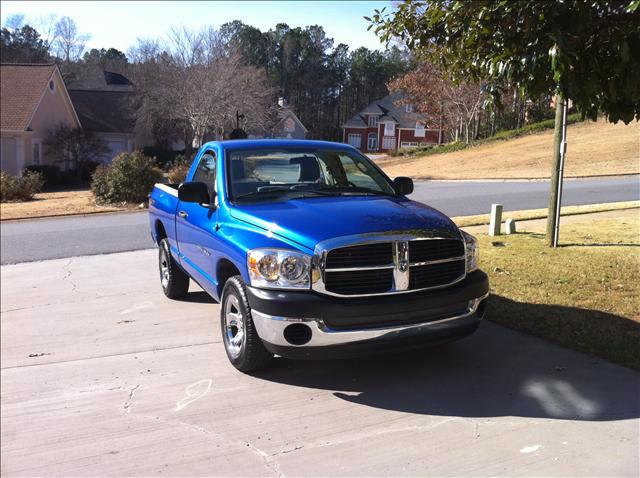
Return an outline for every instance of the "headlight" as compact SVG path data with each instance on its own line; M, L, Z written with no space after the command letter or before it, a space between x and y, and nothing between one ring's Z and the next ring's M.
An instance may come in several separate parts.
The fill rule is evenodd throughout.
M477 239L473 236L461 230L465 242L466 256L466 272L468 273L476 270L478 267L479 250L478 248Z
M248 252L247 259L249 274L252 286L257 287L281 289L306 289L310 288L310 264L311 260L310 256L296 251L279 249L256 249Z

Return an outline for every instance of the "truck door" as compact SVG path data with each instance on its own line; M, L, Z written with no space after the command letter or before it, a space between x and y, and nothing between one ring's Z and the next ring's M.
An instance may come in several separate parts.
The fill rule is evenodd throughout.
M176 230L180 253L181 264L204 289L216 290L214 264L214 249L217 219L217 210L213 208L208 208L195 203L190 203L179 201L176 218ZM192 181L202 182L207 184L212 207L215 200L216 156L214 150L207 150L201 156L193 176Z

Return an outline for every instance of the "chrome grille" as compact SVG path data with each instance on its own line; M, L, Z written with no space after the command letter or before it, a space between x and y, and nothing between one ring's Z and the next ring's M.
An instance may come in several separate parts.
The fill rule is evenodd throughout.
M445 284L451 283L465 273L465 260L455 261L425 265L412 266L410 272L409 289L417 289L435 287Z
M322 252L321 259L316 262L322 279L312 287L318 291L340 296L356 296L406 292L446 286L461 280L465 275L465 248L462 239L451 237L385 241L341 247Z
M414 263L464 256L464 245L462 241L455 239L442 239L438 240L417 240L409 242L409 253L411 262Z
M371 270L359 271L326 272L325 287L330 291L346 295L381 293L389 291L392 287L393 269L375 269Z
M385 243L378 243L342 248L333 250L328 253L325 266L327 269L338 268L361 267L381 265L389 265L393 263L392 247L392 243L389 242Z

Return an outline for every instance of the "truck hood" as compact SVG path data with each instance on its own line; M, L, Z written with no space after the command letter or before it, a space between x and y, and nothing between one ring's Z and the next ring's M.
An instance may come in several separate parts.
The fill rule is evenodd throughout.
M279 202L236 205L230 210L233 217L298 243L312 250L316 244L327 239L355 234L392 231L408 231L419 229L429 229L457 234L458 229L448 217L431 207L403 198L373 196L339 197L297 199Z

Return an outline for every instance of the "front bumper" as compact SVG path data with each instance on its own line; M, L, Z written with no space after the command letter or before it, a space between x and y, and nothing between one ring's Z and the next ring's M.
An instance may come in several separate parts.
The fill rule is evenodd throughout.
M489 291L488 277L482 271L476 271L460 282L450 287L432 291L364 298L335 298L311 292L266 290L248 287L247 292L253 320L258 333L268 349L280 355L301 358L313 358L325 356L328 351L345 351L350 353L337 355L349 355L362 349L417 345L452 339L469 333L476 329L484 313L484 307Z

